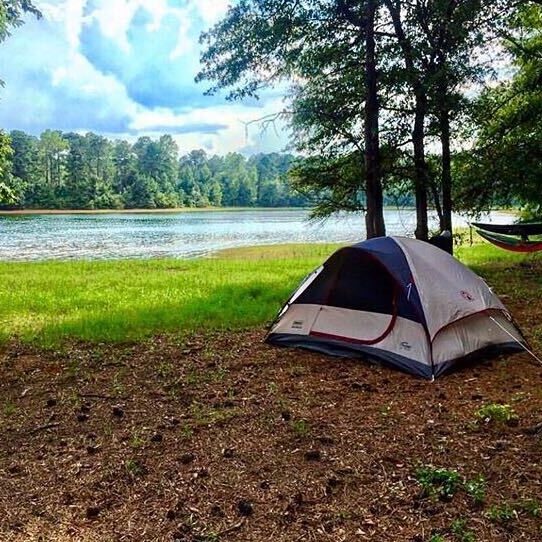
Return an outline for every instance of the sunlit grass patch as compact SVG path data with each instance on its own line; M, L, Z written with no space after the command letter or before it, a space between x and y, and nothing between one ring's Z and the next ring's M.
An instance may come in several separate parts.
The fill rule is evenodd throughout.
M302 277L322 261L321 252L317 251L315 256L256 259L247 261L241 258L219 258L190 261L172 260L81 262L0 263L0 339L4 341L16 337L26 342L36 341L42 344L55 344L66 337L94 341L122 341L137 340L155 333L182 330L194 331L212 328L246 328L264 323L270 320Z
M213 258L190 260L81 261L25 263L0 263L0 343L16 338L22 341L54 346L66 339L100 342L117 342L139 340L158 333L220 329L240 329L263 325L269 322L302 278L340 246L335 244L291 244L227 250ZM506 284L506 290L519 298L532 296L532 284L527 284L520 274L509 273L511 267L525 261L525 256L511 254L485 244L459 247L456 255L493 285ZM540 285L540 276L532 278Z

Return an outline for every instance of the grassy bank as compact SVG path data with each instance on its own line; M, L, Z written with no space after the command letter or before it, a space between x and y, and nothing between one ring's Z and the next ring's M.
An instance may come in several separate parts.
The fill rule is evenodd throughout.
M269 320L301 278L320 263L333 249L332 245L286 245L280 248L275 247L226 251L223 257L193 261L181 260L149 260L145 261L0 263L0 340L17 337L25 341L54 344L64 338L72 338L96 341L117 341L141 339L154 333L182 330L195 331L208 328L241 328L261 324Z
M56 344L64 338L71 338L102 342L142 339L156 333L219 328L241 329L264 324L270 320L302 277L319 265L338 245L282 245L269 247L255 247L225 251L215 258L191 261L173 260L78 262L0 263L0 340L5 341L15 337L27 342L36 341L41 344ZM458 248L457 256L498 288L505 280L508 289L520 296L530 287L507 272L510 266L526 259L483 244Z

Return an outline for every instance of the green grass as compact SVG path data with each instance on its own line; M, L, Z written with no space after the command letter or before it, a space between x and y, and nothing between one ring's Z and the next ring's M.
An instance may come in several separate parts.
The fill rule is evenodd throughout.
M145 261L0 263L0 343L16 338L25 342L34 342L46 346L54 346L66 339L77 339L98 342L117 342L143 339L157 333L227 328L236 329L262 325L270 321L300 280L340 245L284 245L268 247L255 247L225 251L214 258L195 260L149 260ZM460 248L457 255L478 272L492 279L503 278L509 265L524 258L484 245Z
M217 328L246 328L268 322L300 280L335 249L333 245L302 246L288 245L281 248L261 248L255 251L245 249L236 254L230 250L224 257L195 260L150 260L144 261L0 263L0 341L17 338L25 342L36 342L42 345L55 345L67 338L102 342L138 340L156 333Z

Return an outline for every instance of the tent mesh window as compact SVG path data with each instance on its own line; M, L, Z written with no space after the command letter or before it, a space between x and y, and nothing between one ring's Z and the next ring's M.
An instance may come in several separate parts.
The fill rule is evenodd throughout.
M295 300L295 304L317 304L382 314L393 314L395 310L396 283L389 273L380 262L370 255L359 250L346 248L339 251L327 261L323 271L307 290Z

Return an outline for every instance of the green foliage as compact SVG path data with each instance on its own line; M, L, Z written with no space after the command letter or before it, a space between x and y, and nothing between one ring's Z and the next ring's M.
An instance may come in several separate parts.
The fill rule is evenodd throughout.
M517 505L517 507L531 516L538 519L542 514L542 509L541 505L539 501L534 499L529 499L521 501Z
M132 477L137 477L141 476L146 473L146 469L138 460L132 459L127 459L124 463L124 467L127 473Z
M9 417L13 415L17 411L17 407L16 404L10 401L8 401L3 405L2 410L2 412L5 417Z
M92 133L84 135L47 130L38 138L16 131L11 132L11 138L0 132L0 208L99 209L229 206L243 207L260 206L273 207L302 206L308 203L307 198L294 191L290 185L287 175L293 161L293 156L274 153L254 155L249 160L237 153L231 153L226 156L208 156L201 149L179 158L177 145L171 136L165 135L156 140L142 136L132 145L125 141L114 142Z
M462 481L461 477L457 471L440 468L422 467L416 471L415 478L421 486L424 496L434 496L440 499L448 500L452 498L461 486Z
M11 145L11 140L9 136L0 130L0 205L5 204L11 204L16 202L17 198L11 173L11 163L13 152Z
M494 505L489 508L486 513L487 518L496 523L507 524L519 518L522 513L527 514L534 518L539 518L541 514L541 506L538 500L531 499L527 499L512 503L503 503L498 505Z
M466 492L473 500L476 505L481 505L485 502L486 494L486 483L485 479L482 475L478 475L477 477L471 480L466 480L464 483L464 488Z
M542 5L528 2L523 2L505 35L504 43L513 60L515 76L483 92L474 104L473 124L468 137L476 140L474 147L458 155L454 164L457 180L457 207L482 211L492 205L515 204L524 204L530 217L540 217L542 213L542 192L539 187L542 174L542 66Z
M517 518L517 512L514 507L506 503L504 504L491 506L486 513L486 516L492 521L498 523L505 524Z
M454 536L458 542L476 542L476 538L473 532L468 529L466 520L461 519L457 519L452 522L452 524L450 528L451 532Z
M0 338L19 336L22 340L55 343L69 337L97 341L122 341L142 338L160 332L217 328L245 328L270 321L301 279L336 247L328 245L321 246L293 246L260 248L255 253L247 249L228 253L225 257L192 261L166 260L99 262L84 262L0 263ZM222 378L221 371L215 371L208 378Z
M40 19L42 15L38 8L36 8L31 0L0 0L0 42L3 41L10 36L12 30L22 25L23 23L23 17L25 13L29 13Z
M310 423L305 419L293 420L291 424L292 429L297 436L303 438L307 437L311 431Z
M488 423L497 423L499 424L508 423L512 420L517 419L517 417L510 405L506 404L500 404L493 403L482 406L476 413L476 417L481 421Z

